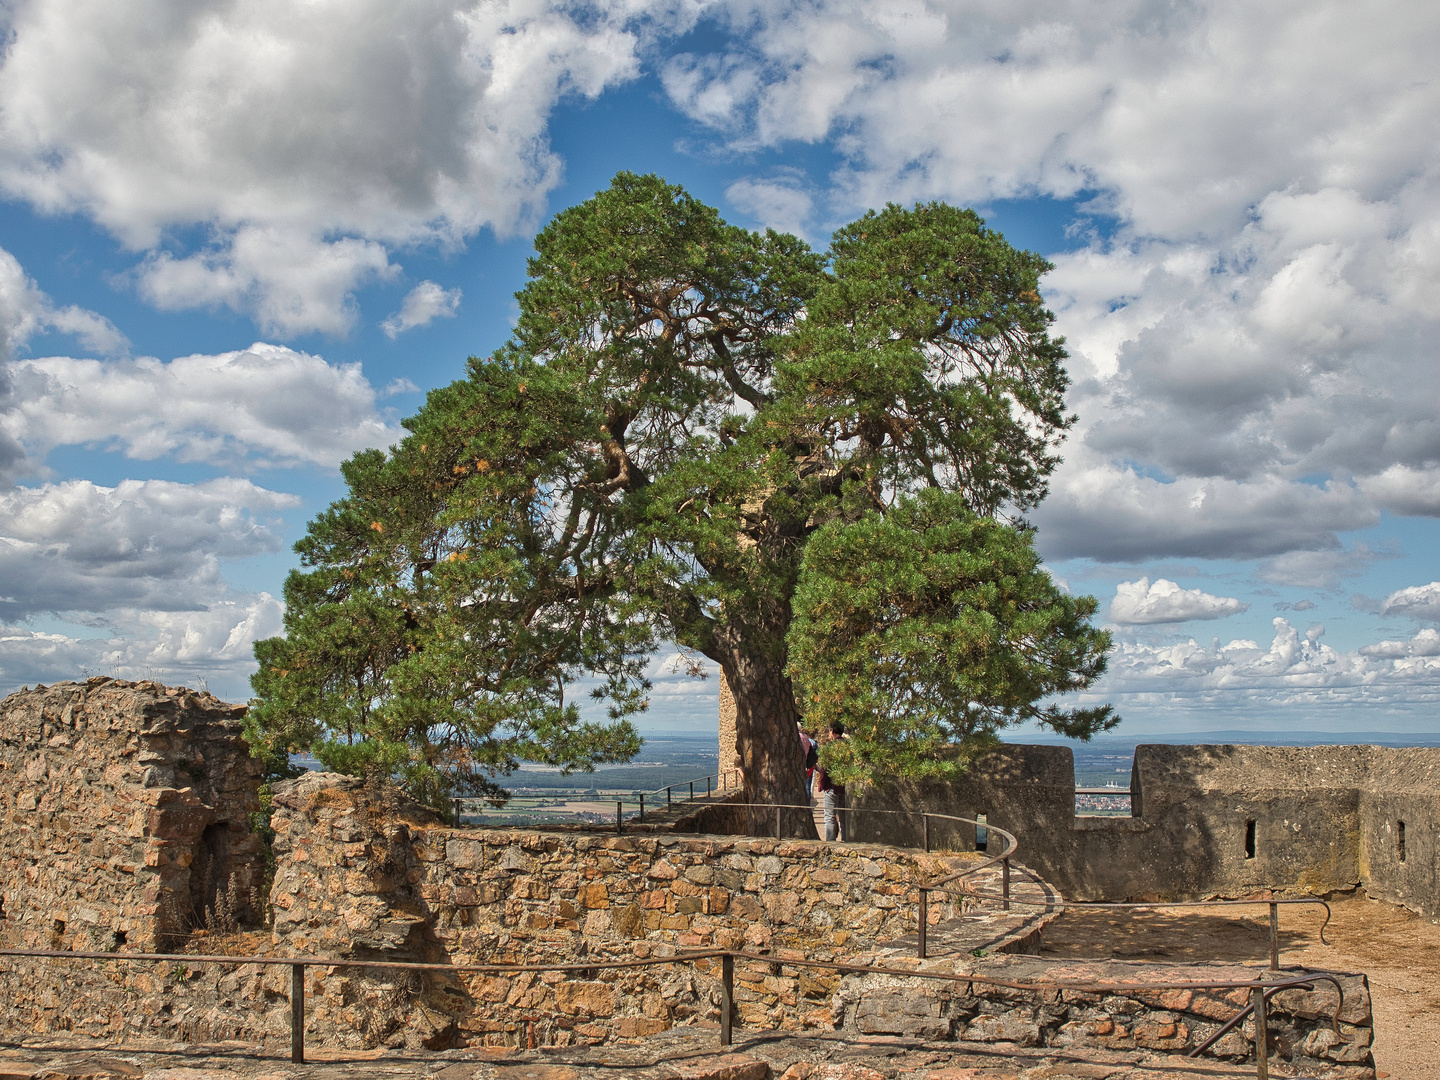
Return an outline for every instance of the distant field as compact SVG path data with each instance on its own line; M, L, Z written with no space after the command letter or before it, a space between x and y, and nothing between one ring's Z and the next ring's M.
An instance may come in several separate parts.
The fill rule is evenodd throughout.
M689 797L689 782L698 780L697 793L705 792L704 778L717 774L718 748L716 737L650 735L635 762L597 767L593 772L573 772L566 776L557 769L526 765L510 776L495 778L513 794L504 808L496 810L475 802L466 804L464 820L491 825L525 825L549 822L614 822L616 801L622 802L627 820L637 812L640 794L645 794L648 809L664 804L663 788L673 785L675 801Z

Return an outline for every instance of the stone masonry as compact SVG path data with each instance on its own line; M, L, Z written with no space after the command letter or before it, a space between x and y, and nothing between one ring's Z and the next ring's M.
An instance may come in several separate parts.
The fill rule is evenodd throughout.
M146 682L132 683L97 676L84 683L61 683L13 694L0 702L0 942L9 947L86 950L165 950L204 918L220 890L230 888L244 903L260 883L261 844L251 833L249 814L258 809L259 768L239 733L244 707L228 705L207 694Z
M1068 747L1006 744L951 783L904 781L852 794L854 837L871 842L915 844L921 811L971 818L985 813L988 823L1016 834L1024 860L1070 900L1196 899L1211 896L1245 897L1268 889L1322 895L1364 887L1369 894L1432 917L1440 916L1440 848L1435 827L1440 818L1440 749L1366 746L1277 747L1234 745L1139 745L1135 752L1131 781L1132 817L1075 817L1073 755ZM936 842L959 851L974 847L974 828L935 821ZM908 810L908 816L868 815L867 807Z
M239 732L240 709L182 689L100 679L23 692L0 702L0 891L4 945L107 952L105 960L0 959L0 1029L15 1033L201 1041L242 1040L280 1046L289 1039L289 969L195 960L189 953L315 958L306 975L308 1044L355 1049L597 1045L651 1038L675 1028L717 1026L721 993L717 957L627 969L605 965L719 947L762 955L735 961L736 1020L742 1031L934 1040L953 1045L1051 1049L1073 1055L1168 1053L1195 1045L1238 1005L1235 995L1008 990L973 981L984 974L1025 982L1061 978L1157 982L1250 976L1256 969L1048 963L1033 957L973 956L966 946L923 962L914 959L915 883L955 871L972 857L888 846L656 831L451 829L430 811L390 791L332 774L308 774L273 789L275 874L268 899L269 931L184 937L231 879L242 893L257 879L261 845L247 830L260 777ZM1363 976L1347 976L1340 1030L1330 1031L1325 987L1277 996L1273 1034L1283 1057L1317 1076L1361 1079L1369 1067L1369 999ZM381 967L388 962L587 965L565 972L420 972ZM896 975L843 973L805 966L806 959L928 970L960 977L938 985ZM964 896L931 894L930 918L938 945L948 924L978 917ZM127 962L123 954L156 948L176 950L173 962ZM1243 1031L1216 1049L1234 1061L1249 1053Z
M447 829L428 811L333 774L313 774L275 787L273 821L279 865L272 894L276 948L290 954L508 964L627 960L707 948L759 950L790 958L834 959L866 955L883 942L914 931L916 872L940 877L962 865L955 856L733 836L637 835ZM560 1044L646 1035L695 1018L718 1016L718 961L578 977L551 973L447 981L420 991L436 1043L447 1026L465 1040L506 1042L525 1023L541 1042ZM737 973L737 1008L746 1026L789 1029L830 1024L829 997L840 981L832 972ZM349 1029L357 1042L383 1027L389 984L368 991L338 968L316 1000L316 1028ZM961 900L933 898L934 921L957 917Z
M360 959L503 964L610 962L718 947L767 954L766 961L736 961L736 1020L746 1031L832 1032L1086 1052L1181 1051L1194 1047L1244 1004L1244 991L1087 992L1010 990L973 982L924 983L897 975L843 974L802 966L798 960L832 960L1009 980L1192 981L1252 979L1254 968L1057 962L1030 957L951 955L918 962L906 937L913 928L915 874L938 876L959 865L958 857L872 846L721 836L448 829L426 810L341 777L313 774L276 788L274 822L281 865L273 892L276 951ZM403 979L341 967L319 972L308 1028L354 1047L418 1039L426 1045L579 1045L649 1037L679 1025L715 1025L719 1016L718 962L704 960L652 968L480 974ZM1329 984L1275 996L1271 1032L1279 1055L1317 1077L1363 1076L1370 1063L1370 1003L1364 976L1346 975L1339 1030L1327 1022L1339 1002ZM1222 1040L1214 1055L1244 1061L1251 1045L1243 1030ZM937 899L932 918L941 923L961 913Z

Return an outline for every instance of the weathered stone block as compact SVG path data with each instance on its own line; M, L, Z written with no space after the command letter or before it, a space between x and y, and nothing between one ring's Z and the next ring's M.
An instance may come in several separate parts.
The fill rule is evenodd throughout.
M563 982L555 987L556 1006L562 1012L572 1015L584 1015L596 1017L609 1017L615 1013L615 988L605 982Z

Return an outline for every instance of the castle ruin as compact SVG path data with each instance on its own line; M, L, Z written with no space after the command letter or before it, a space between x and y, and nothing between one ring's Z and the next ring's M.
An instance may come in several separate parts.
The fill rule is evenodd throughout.
M1136 817L1107 822L1076 819L1068 750L1009 746L956 786L903 785L869 796L897 808L975 816L1017 834L1028 870L1016 871L1051 900L982 947L915 959L916 887L973 860L974 834L937 825L927 854L912 836L854 815L850 844L685 832L702 824L696 814L622 835L601 829L459 829L393 792L319 772L273 787L273 881L235 947L253 957L309 957L304 1025L311 1042L343 1047L592 1044L641 1038L679 1026L714 1023L721 996L718 959L631 969L603 969L605 962L723 948L765 955L735 966L735 1012L746 1029L836 1032L1114 1053L1181 1051L1214 1030L1237 1006L1225 992L1070 994L986 988L979 976L1039 981L1075 967L1015 954L1063 905L1052 888L1077 896L1204 895L1267 888L1318 893L1362 884L1419 908L1434 877L1432 757L1348 747L1296 755L1245 747L1148 748L1136 758ZM261 775L240 734L241 707L156 683L95 679L19 692L0 702L0 947L117 953L173 952L174 962L84 962L10 956L0 993L0 1027L12 1032L70 1031L101 1036L282 1043L290 1037L289 972L284 968L189 961L215 940L187 941L222 893L250 897L263 879L265 851L250 827ZM1287 1055L1319 1076L1360 1078L1369 1066L1370 1016L1366 980L1346 975L1338 1030L1326 1019L1342 1002L1327 983L1275 995L1272 1018ZM950 972L963 980L938 989L901 985L894 977L806 968L802 959ZM588 972L399 973L382 965L399 961L450 965L596 963ZM979 899L935 893L927 920L939 940ZM1113 961L1083 969L1165 982L1162 966ZM1243 1030L1227 1033L1212 1052L1238 1061L1251 1051ZM1206 968L1207 977L1252 978L1253 968ZM1395 847L1393 821L1408 823L1403 859Z

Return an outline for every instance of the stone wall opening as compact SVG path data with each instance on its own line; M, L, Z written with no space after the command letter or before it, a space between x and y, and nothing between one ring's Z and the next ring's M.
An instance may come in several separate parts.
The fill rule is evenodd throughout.
M189 917L195 927L206 927L214 923L218 896L221 890L226 888L230 860L228 848L229 823L215 822L205 827L197 841L190 865L189 898Z

